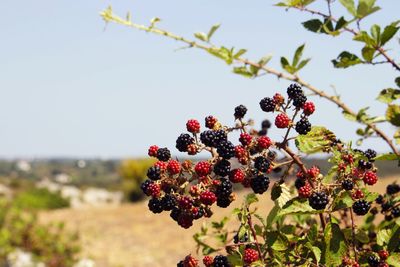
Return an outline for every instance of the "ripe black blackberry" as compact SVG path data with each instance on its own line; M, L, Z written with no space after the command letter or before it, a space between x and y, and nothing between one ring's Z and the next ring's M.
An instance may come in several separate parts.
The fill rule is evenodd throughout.
M150 179L156 181L154 180L159 180L161 177L161 170L160 168L156 166L153 166L149 168L147 172L147 177L150 178Z
M363 215L367 214L371 207L371 204L368 202L362 199L354 202L352 206L354 213L356 213L358 215Z
M271 122L267 119L263 121L262 120L261 128L264 129L269 129L271 126Z
M231 265L230 265L227 257L222 255L218 255L216 256L215 257L213 263L213 267L231 267Z
M358 163L358 167L361 169L368 170L366 169L370 169L372 168L372 164L371 162L360 159Z
M374 267L378 267L379 265L379 258L377 256L373 255L369 255L367 258L367 263L368 261L369 266Z
M295 181L295 187L298 189L302 187L306 184L305 180L300 178L297 178Z
M214 147L218 147L219 144L224 141L227 141L227 133L223 130L217 130L217 132L216 130L214 134L213 145Z
M141 185L141 189L143 192L143 193L147 195L149 193L147 193L149 185L153 183L154 182L149 179L145 180Z
M396 218L400 217L400 207L394 207L391 212L391 215L395 218Z
M267 191L270 181L268 177L264 175L258 175L256 176L250 180L250 185L254 193L261 194Z
M352 180L348 179L344 180L343 180L341 184L343 189L345 190L349 190L348 191L353 189L354 187L354 182Z
M167 161L171 158L171 154L169 149L167 148L159 148L157 152L157 158L158 160L166 162Z
M213 169L215 174L220 176L223 177L227 176L230 172L231 168L231 165L229 161L224 159L223 159L219 161L214 165L214 169Z
M216 193L217 198L222 197L228 197L231 195L232 191L232 184L228 179L222 178L224 179L220 179L220 184L217 186Z
M266 136L268 132L267 129L263 129L258 132L258 136Z
M368 160L372 162L374 161L373 159L377 156L377 152L371 149L367 149L364 153L364 154L368 159Z
M276 103L274 99L269 97L264 97L259 103L261 109L265 112L272 112L274 111L276 107Z
M384 203L381 205L381 207L382 211L385 212L391 209L393 205L392 203L388 202Z
M396 194L396 193L400 192L400 185L396 184L389 184L386 189L387 194L392 195Z
M172 210L177 204L177 200L176 200L175 196L174 196L170 194L166 194L161 200L163 208L163 210L168 211Z
M379 204L383 204L384 200L384 199L383 195L379 195L375 200L376 203Z
M231 203L232 202L229 196L217 196L217 202L216 202L218 207L220 207L224 208L228 207Z
M177 263L177 267L184 267L184 262L182 259L181 261Z
M235 148L233 144L229 141L225 141L225 140L221 142L220 142L217 148L217 152L219 155L220 156L225 159L229 159L235 156Z
M201 208L199 208L196 213L193 213L193 219L197 220L203 217L204 215L205 214L203 209Z
M247 109L244 105L240 105L235 108L234 115L236 119L242 119L245 115L247 113Z
M179 208L175 207L171 210L170 217L175 221L177 221L178 220L181 213L181 210Z
M206 130L200 134L200 139L203 144L210 147L213 147L215 142L215 132L211 130Z
M385 218L386 221L391 221L393 218L394 217L390 214L386 214L384 218Z
M298 107L298 109L303 107L303 106L306 102L307 101L307 97L303 94L300 94L296 95L293 99L293 104L297 109Z
M299 134L304 135L308 133L311 129L311 124L305 116L304 118L300 119L296 124L295 129Z
M293 99L294 98L298 95L303 94L303 90L301 89L300 85L299 85L295 83L290 85L289 86L287 89L287 93L289 97L289 98Z
M258 170L262 172L267 172L270 166L270 161L266 158L262 156L258 156L254 161L254 167Z
M177 138L176 143L176 148L181 152L186 152L188 151L188 147L190 144L194 144L195 141L193 137L192 137L188 134L183 133Z
M320 210L325 209L325 208L329 201L327 194L324 192L314 192L310 197L308 200L311 207L316 210Z
M153 198L149 200L148 205L149 210L153 212L154 213L161 213L163 210L163 206L161 200L156 198Z

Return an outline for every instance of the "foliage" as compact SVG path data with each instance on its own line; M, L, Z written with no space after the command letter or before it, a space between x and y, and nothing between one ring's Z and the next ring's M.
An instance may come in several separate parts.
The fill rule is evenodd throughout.
M60 193L55 193L51 192L47 189L43 188L33 188L22 192L17 195L13 200L13 205L18 208L22 209L33 210L41 210L39 209L47 210L64 208L69 207L69 201L61 197Z

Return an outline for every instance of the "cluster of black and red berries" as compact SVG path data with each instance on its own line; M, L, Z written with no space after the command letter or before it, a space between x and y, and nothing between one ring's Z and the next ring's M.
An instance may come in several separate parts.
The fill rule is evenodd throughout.
M387 260L389 256L389 252L385 250L379 250L377 254L379 255L373 254L369 255L367 258L368 265L371 267L389 267L389 264L385 261Z
M375 202L380 206L381 213L385 215L385 220L390 221L394 218L399 218L400 216L400 201L398 200L400 195L400 185L396 183L392 183L387 186L386 190L386 194L378 196Z
M308 119L308 117L315 112L315 105L311 102L307 102L307 98L304 93L304 92L298 84L291 84L287 90L288 99L286 102L284 97L280 94L276 94L272 97L266 97L261 100L259 104L261 108L264 112L280 112L275 118L275 123L276 127L281 128L287 128L293 126L298 133L303 135L308 133L311 129L311 124ZM287 111L292 107L290 106L294 106L295 114L292 119L288 117ZM301 118L295 123L292 121L300 110L302 110Z

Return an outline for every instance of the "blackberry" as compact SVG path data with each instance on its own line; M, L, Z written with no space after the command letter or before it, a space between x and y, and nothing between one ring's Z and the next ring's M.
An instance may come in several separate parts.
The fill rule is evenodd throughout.
M295 180L295 186L298 190L299 189L305 185L306 183L304 179L298 178Z
M230 205L232 201L230 199L228 195L228 197L226 196L218 196L217 198L217 202L216 202L218 207L226 208L227 207Z
M395 218L396 218L400 217L400 207L394 207L391 212L391 215Z
M259 103L261 109L265 112L273 112L275 110L276 104L275 100L271 98L267 97L264 97Z
M381 206L381 208L383 212L387 211L392 208L393 204L392 206L392 203L386 202L387 203L383 203Z
M258 132L258 136L266 136L268 132L267 129L263 129Z
M372 162L374 161L373 159L377 156L377 152L371 149L367 149L364 153L364 154L368 159L368 160Z
M296 95L293 99L293 104L297 109L298 107L298 109L303 107L303 106L306 102L307 101L307 97L303 94L300 94Z
M216 256L215 256L213 264L214 267L231 267L231 265L230 265L227 257L222 255L218 255Z
M303 90L301 89L300 85L299 85L295 83L290 85L289 86L287 89L287 93L290 99L291 97L292 99L301 94L303 94Z
M161 200L160 200L156 198L153 198L149 200L148 205L149 210L153 212L154 213L161 213L163 210L163 206Z
M386 221L391 221L393 218L394 217L390 214L386 214L388 215L384 215L386 216L384 217Z
M161 177L161 170L160 168L156 166L153 166L149 168L147 172L147 177L151 179L152 180L159 180Z
M268 189L270 181L268 177L264 175L259 175L250 180L250 185L252 189L253 189L254 193L260 194L264 193Z
M168 211L172 210L176 205L177 203L175 196L174 196L170 194L166 194L161 200L162 206L163 206L163 210Z
M224 141L227 141L227 135L225 131L223 130L219 130L215 131L214 135L213 144L214 147L218 147L219 144Z
M343 180L341 184L343 189L345 190L349 190L348 191L353 189L354 188L354 184L352 180L348 179L344 180Z
M230 172L231 168L231 165L229 161L224 159L223 159L219 161L214 165L214 172L215 174L220 176L223 177L227 176Z
M184 266L184 262L182 259L181 261L177 263L177 267L184 267L185 265Z
M266 120L262 121L261 127L263 128L261 129L268 129L270 128L272 124L271 123L267 118Z
M244 105L240 105L235 108L234 115L236 119L242 119L245 115L247 113L247 109Z
M220 180L220 184L217 187L216 192L217 198L224 197L229 197L232 192L232 183L228 180L224 178Z
M211 130L206 130L200 134L200 139L203 144L210 147L213 147L215 140L215 132Z
M203 217L204 215L205 214L203 209L201 208L199 208L196 213L193 214L193 219L197 220Z
M311 207L316 210L320 210L325 209L325 208L329 201L327 194L324 192L314 192L310 197L308 200Z
M178 220L181 213L181 210L180 209L175 207L175 208L172 209L170 215L171 218L175 221L177 221Z
M354 212L358 215L363 215L367 214L371 207L371 204L368 202L364 200L358 200L354 202L352 206Z
M369 266L374 267L378 267L379 263L379 258L374 255L370 255L367 257L367 261L369 265Z
M171 158L171 154L169 149L167 148L159 148L157 152L157 158L158 160L166 162L167 161Z
M371 169L372 167L372 163L368 161L363 161L365 160L360 159L358 163L358 167L361 169L368 170L366 169Z
M384 199L383 195L379 195L375 200L376 203L379 204L383 204L384 200Z
M400 185L396 184L391 184L387 186L386 190L387 194L392 195L396 194L396 193L400 192Z
M188 146L195 143L193 136L192 138L189 134L182 133L177 139L176 142L176 148L181 152L187 152L188 150Z
M220 142L217 148L218 155L225 159L229 159L235 156L235 146L229 141L225 141Z
M311 124L306 117L304 117L296 123L295 129L299 134L304 135L308 133L311 129Z
M262 156L258 156L254 161L254 167L258 170L262 172L267 172L270 166L270 161L266 158Z
M154 182L148 179L144 181L141 185L141 189L143 192L143 193L147 195L147 192L149 185L153 183Z

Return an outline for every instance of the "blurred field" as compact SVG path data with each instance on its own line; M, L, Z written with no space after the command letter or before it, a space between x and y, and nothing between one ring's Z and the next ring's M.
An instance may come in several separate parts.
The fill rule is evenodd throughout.
M80 210L72 210L68 209L43 212L40 217L43 222L54 221L64 221L69 228L78 230L81 236L81 241L83 248L83 255L95 259L97 266L106 267L133 267L147 267L176 266L177 261L189 253L196 253L192 235L197 231L205 220L196 221L193 227L188 230L182 229L171 220L167 212L160 215L155 215L148 211L146 202L140 202L135 204L127 204L119 207L95 208ZM238 199L228 209L214 208L215 214L212 220L228 215L232 209L240 204L240 199L247 193L243 191L238 194ZM261 214L266 214L273 202L269 199L269 193L260 197L260 202L257 204ZM384 192L386 184L393 182L400 177L391 176L390 178L381 179L379 183L375 186L373 191Z

